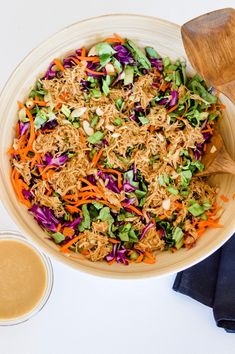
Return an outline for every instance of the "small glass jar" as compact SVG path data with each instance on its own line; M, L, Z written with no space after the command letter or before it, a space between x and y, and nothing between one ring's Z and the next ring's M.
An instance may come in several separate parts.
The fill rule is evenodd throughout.
M44 307L48 300L50 296L52 291L54 278L52 265L50 259L43 253L30 241L25 237L17 232L11 231L0 231L0 240L14 240L19 241L23 243L33 249L40 258L45 268L46 274L46 284L44 292L42 296L39 301L33 309L26 313L18 317L10 319L0 319L0 326L9 326L19 324L28 320L38 313Z

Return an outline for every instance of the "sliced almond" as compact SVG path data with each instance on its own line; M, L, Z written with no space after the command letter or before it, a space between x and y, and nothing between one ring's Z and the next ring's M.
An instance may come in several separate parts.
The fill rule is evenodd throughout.
M96 113L98 116L102 116L104 112L102 110L99 106L98 108L97 106Z
M94 134L94 129L90 126L89 122L85 120L82 124L83 124L83 128L85 132L88 136L90 136Z
M170 208L171 202L169 198L167 199L166 199L162 202L162 206L164 210L168 211Z
M86 112L87 108L85 107L79 107L72 111L71 116L71 117L76 118L80 117Z
M114 131L115 127L112 125L106 125L106 127L105 125L106 129L112 132Z
M96 45L94 46L89 50L88 55L89 56L96 56L97 54L96 49Z
M115 73L115 71L114 67L111 63L107 63L105 66L105 68L108 74L109 73Z
M113 138L117 138L121 136L121 134L119 133L113 133L112 136Z
M213 145L210 151L210 153L214 153L218 150L217 149L215 145Z

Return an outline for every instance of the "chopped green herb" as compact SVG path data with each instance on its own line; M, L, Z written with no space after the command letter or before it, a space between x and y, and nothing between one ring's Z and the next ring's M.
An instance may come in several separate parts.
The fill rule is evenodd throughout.
M95 127L98 122L99 118L100 117L96 114L95 114L91 121L90 125L93 129Z
M134 75L134 71L133 66L127 65L124 71L124 84L125 86L130 84L133 83Z
M83 219L79 225L78 226L79 231L81 232L85 230L85 229L89 229L91 225L91 221L89 212L87 208L87 204L83 204L82 207L82 213Z
M149 60L146 56L131 40L127 40L127 41L125 44L125 45L130 51L134 57L136 61L138 61L142 67L146 69L150 69L151 68L151 64Z
M174 195L178 195L179 192L178 191L175 187L169 186L167 189L168 192Z
M114 123L115 125L119 126L123 124L124 122L124 120L123 119L118 117L119 118L115 118Z
M204 213L204 210L203 205L202 207L199 203L195 202L193 204L188 207L188 211L194 216L196 217Z
M143 116L139 116L138 118L142 124L143 125L149 124L149 119L147 117Z
M88 142L92 144L96 144L102 140L104 136L104 134L100 131L96 131L96 132L87 138Z
M121 97L117 98L117 99L115 103L116 106L119 111L121 111L123 103L123 99Z
M63 104L61 108L62 113L68 118L70 116L71 112L71 111L67 106Z
M55 232L57 233L52 233L51 235L54 240L56 244L58 244L65 240L65 236L61 233L59 232Z
M109 55L109 56L116 53L116 52L112 47L110 44L103 42L101 43L96 44L95 49L96 52L98 56Z
M146 54L151 58L155 58L159 59L160 57L160 55L151 47L145 47Z

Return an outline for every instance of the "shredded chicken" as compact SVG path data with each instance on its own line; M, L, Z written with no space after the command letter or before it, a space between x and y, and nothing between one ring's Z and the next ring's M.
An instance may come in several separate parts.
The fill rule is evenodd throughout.
M76 247L78 251L84 249L88 251L88 255L86 257L92 261L97 261L101 260L111 252L112 248L112 244L109 242L108 237L94 231L85 230L81 235L80 233L81 239L76 243Z
M135 248L144 251L154 252L165 249L164 248L164 242L160 237L158 231L157 232L155 228L150 228L143 239L136 244Z

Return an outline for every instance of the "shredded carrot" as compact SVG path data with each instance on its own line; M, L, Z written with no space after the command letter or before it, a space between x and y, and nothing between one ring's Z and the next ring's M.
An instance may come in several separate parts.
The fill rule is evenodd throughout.
M219 104L220 109L226 109L226 105L222 104Z
M62 103L60 102L56 105L56 109L60 109L62 107Z
M168 111L168 113L172 112L178 108L178 104L174 105L176 106L171 107Z
M66 205L65 208L72 214L81 212L82 211L78 208L74 206L68 205Z
M156 263L156 260L146 257L145 256L143 262L147 264L152 264Z
M152 125L150 125L149 130L151 134L153 134L155 130L155 127Z
M83 134L81 129L79 129L79 137L83 145L84 144L85 144L86 141L85 138L84 134Z
M30 136L28 141L28 145L29 149L30 149L35 139L35 135L34 122L33 117L30 111L26 108L26 113L30 121Z
M56 65L59 70L64 71L65 69L60 60L58 59L54 59L54 61L53 61L55 65Z
M89 192L79 193L78 194L71 196L73 197L69 196L65 196L63 199L71 204L76 206L79 200L78 199L80 196L82 199L86 199L90 197L97 197L97 192L95 192L91 191L93 192ZM73 199L76 201L71 201L71 199Z
M81 51L81 56L84 56L82 57L86 56L86 49L84 46Z
M180 210L182 208L182 204L176 200L174 203L175 208Z
M69 227L64 227L63 230L63 232L62 232L64 236L68 237L72 237L73 236L75 232L73 228Z
M205 143L204 142L203 148L203 152L206 152L207 148L207 144Z
M119 244L120 242L120 241L113 238L108 238L109 241L114 244Z
M103 152L103 148L101 148L97 154L95 154L92 160L92 164L95 168Z
M163 92L165 92L168 87L168 83L164 82L163 82L160 86L159 90Z
M109 266L110 265L111 265L116 261L114 257L112 260L107 262Z
M103 42L110 43L119 43L121 42L117 39L110 37L106 38Z
M80 191L84 191L85 189L83 188L86 188L86 190L92 189L94 191L105 200L107 200L107 199L102 191L96 186L90 183L90 182L83 178L79 178L79 180L83 182L88 184L88 186L86 187L81 188Z
M79 235L77 236L68 242L60 248L60 251L64 253L67 253L69 248L70 247L82 237Z
M208 129L205 129L201 130L201 133L208 133L213 134L213 128L212 128L208 125L205 127Z
M227 196L221 195L220 198L223 202L228 203L229 202L229 198L225 197Z
M22 190L24 187L27 191L28 187L26 183L25 183L20 179L19 178L20 174L19 173L16 169L17 168L13 168L12 172L11 177L12 184L18 199L19 199L20 202L27 206L28 209L29 207L30 209L31 205L30 201L26 200L23 195Z
M41 107L47 106L47 102L46 102L42 100L41 100L36 99L32 101L39 106L43 106Z
M157 218L160 220L164 220L166 217L166 215L161 215Z
M19 109L21 109L25 107L23 103L21 101L17 101L17 102Z
M130 205L125 204L127 203L121 202L121 205L124 207L129 209L133 211L138 215L143 216L143 215L142 211L135 207L136 206Z
M45 180L52 176L55 172L55 170L52 170L56 167L54 166L47 166L42 170L41 175L42 179Z
M114 33L114 35L113 33L114 38L110 37L106 38L103 42L112 43L117 43L124 44L125 42L125 40L119 36L120 35Z
M20 133L20 128L19 123L17 120L15 129L16 133L16 137L19 137Z
M56 229L57 232L60 232L62 226L61 223L59 223Z
M89 255L89 251L87 250L80 250L80 253L85 256Z
M99 189L98 187L93 185L88 185L90 186L83 187L79 190L82 192L85 191L92 190L97 193L97 196L101 197L106 200L107 200L107 199Z
M99 62L100 60L101 59L97 56L77 56L78 59L82 61Z
M141 263L144 257L143 253L142 255L141 253L136 260L135 262L137 263Z
M96 75L100 75L104 76L107 75L103 72L100 72L92 70L88 68L85 68L84 70L89 73L92 74Z
M121 189L122 187L122 173L114 169L109 168L107 169L99 168L104 172L116 174L118 179L118 188Z

